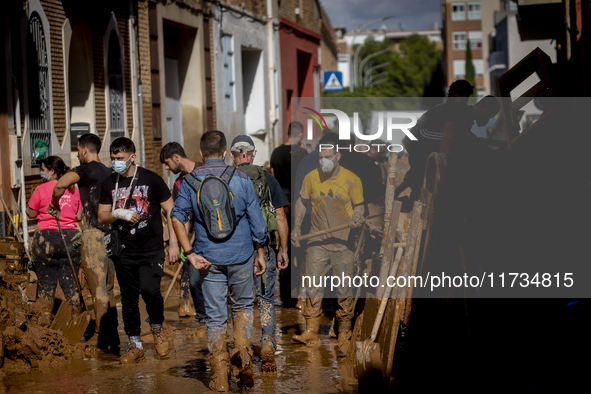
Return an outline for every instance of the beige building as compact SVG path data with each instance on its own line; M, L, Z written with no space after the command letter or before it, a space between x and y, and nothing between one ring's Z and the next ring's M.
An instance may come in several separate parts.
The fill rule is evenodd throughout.
M442 0L442 10L444 26L443 31L445 54L445 65L448 87L454 80L465 78L466 63L465 59L467 42L470 41L474 66L476 74L475 80L477 92L479 96L491 94L491 86L487 62L489 51L488 37L494 30L494 12L502 9L503 1L491 0L471 1Z

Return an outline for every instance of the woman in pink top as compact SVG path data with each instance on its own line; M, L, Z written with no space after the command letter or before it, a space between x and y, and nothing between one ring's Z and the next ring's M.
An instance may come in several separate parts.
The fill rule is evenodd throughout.
M32 246L32 253L39 282L39 296L53 305L56 288L58 281L66 297L71 303L75 313L79 312L81 304L75 280L70 267L66 250L58 228L56 219L48 213L48 207L51 202L53 189L59 178L69 171L63 160L57 156L49 156L41 162L41 176L44 182L35 189L28 204L27 215L31 218L38 218L38 228L33 237ZM78 189L73 188L66 191L60 200L60 210L59 221L67 243L75 270L78 272L80 265L80 249L73 239L79 232L76 222L81 220L82 216L80 197Z

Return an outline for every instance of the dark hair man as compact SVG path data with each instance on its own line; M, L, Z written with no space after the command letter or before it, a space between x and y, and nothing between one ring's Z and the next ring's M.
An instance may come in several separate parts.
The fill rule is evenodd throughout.
M465 80L458 80L452 83L448 91L448 98L446 102L431 109L424 113L418 121L416 125L410 130L417 139L417 141L412 141L406 136L403 141L403 145L409 155L410 170L406 173L405 182L396 190L401 192L407 187L411 187L412 191L412 195L411 199L415 200L418 196L423 183L424 174L428 157L433 152L439 152L446 122L467 121L471 124L474 120L471 114L471 109L468 105L468 97L473 94L473 87Z
M272 221L276 219L280 245L277 257L274 250L277 246L277 241L271 226L267 225L270 232L270 244L265 247L265 259L266 263L265 282L262 277L254 277L254 285L260 313L260 321L262 330L261 345L261 354L262 364L261 368L263 372L276 372L276 365L274 356L276 347L275 342L276 321L275 300L274 294L277 269L284 270L288 267L288 244L289 230L284 207L288 207L288 202L277 180L261 167L252 164L257 152L253 141L248 135L240 135L233 140L230 151L235 165L249 176L255 188L263 213L272 216L268 221Z
M300 122L294 121L289 124L287 133L288 139L281 145L274 149L271 155L270 164L273 169L273 175L277 180L281 186L289 201L291 197L291 191L293 186L292 181L292 169L296 169L302 159L308 152L300 146L303 137L304 127Z
M83 211L82 249L82 267L86 276L93 299L93 303L95 311L95 335L89 344L95 345L101 349L106 349L110 346L112 351L118 351L119 342L116 302L113 293L115 270L114 264L107 256L106 248L104 244L104 232L111 230L109 225L101 225L98 220L99 201L102 182L111 174L111 170L100 162L99 155L102 142L97 135L88 133L80 136L77 146L78 152L77 156L81 164L60 178L54 188L52 198L52 207L59 209L59 201L65 191L77 183L79 189Z
M229 362L235 365L243 384L250 387L254 385L252 366L252 352L250 339L254 320L253 272L258 276L264 274L266 265L263 246L267 240L267 229L252 182L244 172L235 170L229 182L229 188L232 193L236 223L233 231L230 236L222 240L215 238L209 233L199 207L196 192L186 180L182 184L172 212L172 222L178 239L193 267L201 271L201 277L206 313L208 317L208 347L211 355L210 361L213 377L209 387L214 391L228 391ZM191 172L191 176L201 183L209 176L221 177L229 167L224 162L227 152L226 138L222 132L213 129L203 134L200 143L200 152L204 165ZM228 318L227 297L229 289L233 302L232 307L234 319L234 349L231 356L228 355L225 337ZM191 214L195 215L195 243L191 245L184 226Z
M140 313L138 304L140 293L144 301L149 317L156 350L159 357L165 357L170 351L170 345L164 334L162 324L164 320L164 305L160 287L165 256L163 241L163 225L161 215L161 209L165 210L169 218L173 203L168 187L159 175L135 164L136 155L134 142L123 136L113 141L110 147L110 155L114 172L103 181L98 216L100 224L112 224L119 229L123 250L119 256L113 256L118 280L121 290L123 319L125 330L129 338L129 349L121 359L121 363L138 363L145 360L142 342L140 337L141 329Z
M191 264L187 264L183 269L180 284L180 296L179 317L188 316L189 306L189 297L192 296L196 312L196 320L198 324L197 331L198 337L206 336L207 329L206 325L207 319L205 312L204 302L199 271L194 268ZM160 153L160 161L165 165L166 169L170 171L174 174L181 174L175 181L172 192L173 200L176 200L184 177L196 168L197 164L186 156L184 149L178 142L171 142L164 145ZM171 231L169 241L169 262L174 263L178 261L180 253L178 240L173 230ZM194 232L191 221L186 222L186 230L189 235ZM172 222L168 225L172 228Z
M322 148L319 152L318 168L310 172L305 176L299 199L296 201L294 225L291 238L293 245L299 247L299 238L307 204L311 202L312 209L310 234L349 223L349 228L328 234L311 238L308 242L306 253L306 276L314 279L309 283L319 283L319 278L325 275L328 263L332 266L334 276L353 276L355 256L348 243L350 228L360 227L363 223L364 201L361 179L352 172L340 166L339 161L341 156L334 145L331 149ZM293 335L292 341L308 344L319 342L319 320L324 289L308 285L306 289L307 300L302 312L306 320L306 330L300 335ZM353 300L351 288L346 286L340 286L336 291L339 307L336 314L339 329L338 341L341 351L346 354L349 340L351 336L351 321L353 317Z

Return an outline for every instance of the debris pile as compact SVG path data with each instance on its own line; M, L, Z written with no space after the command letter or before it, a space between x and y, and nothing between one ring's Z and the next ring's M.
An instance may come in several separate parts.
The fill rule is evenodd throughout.
M5 270L0 270L0 370L28 371L32 368L47 367L75 358L84 358L84 345L71 345L60 332L49 328L53 319L52 312L52 305L41 298L35 302L30 302L24 289L30 286L29 274L16 275Z

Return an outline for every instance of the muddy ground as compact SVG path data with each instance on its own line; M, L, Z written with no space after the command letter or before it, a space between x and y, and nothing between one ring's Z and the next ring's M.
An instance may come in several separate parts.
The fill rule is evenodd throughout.
M157 359L150 335L143 338L147 361L138 365L121 365L116 354L100 353L90 358L71 358L65 362L49 365L45 363L27 372L8 370L2 379L0 374L0 393L52 393L56 392L83 393L176 393L174 394L211 392L208 387L211 376L207 359L208 354L206 340L194 336L195 323L193 318L179 318L177 313L178 303L178 283L173 290L165 306L165 325L175 343L175 349L166 359ZM248 391L256 393L321 393L356 392L355 382L343 377L346 369L342 361L335 356L336 339L328 339L328 333L332 317L330 311L322 317L321 325L322 343L317 347L291 344L291 336L303 328L304 320L299 309L283 307L277 294L277 347L276 360L279 372L270 374L260 372L261 363L259 342L261 335L258 307L255 308L255 326L253 333L255 372L255 387ZM121 345L120 355L126 351L128 339L123 330L120 299L117 294ZM162 293L166 292L171 279L164 277L162 284ZM238 386L232 381L231 392L239 392ZM142 303L142 321L148 316ZM142 331L148 330L148 323L143 323Z

